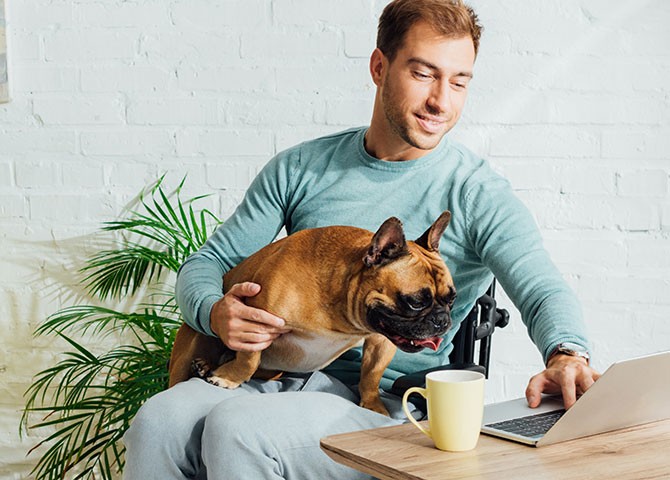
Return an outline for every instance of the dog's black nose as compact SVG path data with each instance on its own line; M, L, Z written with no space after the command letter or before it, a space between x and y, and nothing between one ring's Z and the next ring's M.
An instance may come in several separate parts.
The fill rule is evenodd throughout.
M446 311L442 310L437 313L434 309L431 313L429 320L431 324L435 327L436 330L442 331L446 331L451 324L451 319Z
M449 313L445 309L441 307L436 307L430 314L428 319L429 321L435 329L436 332L443 333L449 329L451 325L451 321Z

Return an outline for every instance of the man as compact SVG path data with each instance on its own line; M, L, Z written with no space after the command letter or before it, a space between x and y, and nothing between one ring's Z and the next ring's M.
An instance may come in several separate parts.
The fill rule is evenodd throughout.
M377 46L370 59L370 72L377 89L370 128L358 128L308 142L278 154L255 179L238 209L213 235L201 251L189 258L179 271L176 294L186 322L198 331L217 336L234 351L265 350L284 330L284 320L246 305L244 299L256 295L264 286L248 283L235 285L221 296L222 274L274 239L283 226L290 232L327 225L344 224L375 230L387 217L396 216L403 220L408 238L417 238L443 210L452 210L453 218L440 243L440 251L451 271L459 295L450 314L457 326L495 275L519 309L530 334L546 361L546 369L531 379L526 393L530 406L538 406L541 392L561 392L567 407L599 377L588 365L587 344L578 303L543 249L538 231L528 211L514 196L508 183L496 174L481 159L445 136L461 116L473 70L481 30L474 12L458 0L396 0L387 6L380 19ZM364 476L334 463L319 451L318 438L339 432L397 424L402 420L397 396L383 397L392 419L358 407L355 384L360 367L360 350L351 350L322 372L308 375L288 375L277 381L251 381L234 390L221 389L194 378L154 397L141 409L125 438L127 449L126 478L210 478L359 478ZM388 368L382 386L387 386L399 375L448 362L454 327L438 351L407 354L399 350Z

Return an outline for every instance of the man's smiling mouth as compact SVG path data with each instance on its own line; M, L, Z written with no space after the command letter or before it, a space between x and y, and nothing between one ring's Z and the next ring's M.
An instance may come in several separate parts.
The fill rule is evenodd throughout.
M415 114L416 119L417 118L418 122L422 129L429 133L438 133L442 131L446 123L447 123L445 119L437 117L433 117L428 115Z

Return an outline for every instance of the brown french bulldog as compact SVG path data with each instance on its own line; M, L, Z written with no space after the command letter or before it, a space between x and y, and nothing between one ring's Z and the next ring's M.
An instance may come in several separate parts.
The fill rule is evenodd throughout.
M439 241L451 218L450 211L445 211L416 242L406 241L401 222L393 217L385 221L376 233L353 227L335 226L304 230L272 243L246 259L226 274L223 279L224 292L236 283L255 282L262 286L260 293L245 300L248 305L265 310L284 319L290 332L279 337L263 352L232 352L217 338L200 334L184 323L177 333L170 361L169 386L189 378L193 372L213 384L227 388L235 388L255 375L269 379L273 372L310 372L324 368L345 351L364 341L360 383L360 406L389 415L379 396L379 381L398 348L413 353L428 347L436 351L451 325L450 310L456 295L452 277L438 250ZM226 355L233 360L221 364Z

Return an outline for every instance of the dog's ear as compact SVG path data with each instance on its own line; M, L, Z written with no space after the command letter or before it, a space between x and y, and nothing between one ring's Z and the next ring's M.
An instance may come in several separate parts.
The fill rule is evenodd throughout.
M451 219L451 212L447 210L441 214L419 239L414 242L428 251L438 251L439 246L439 242Z
M363 260L367 267L385 264L386 263L408 253L405 237L401 221L393 216L385 221L374 235L370 246Z

